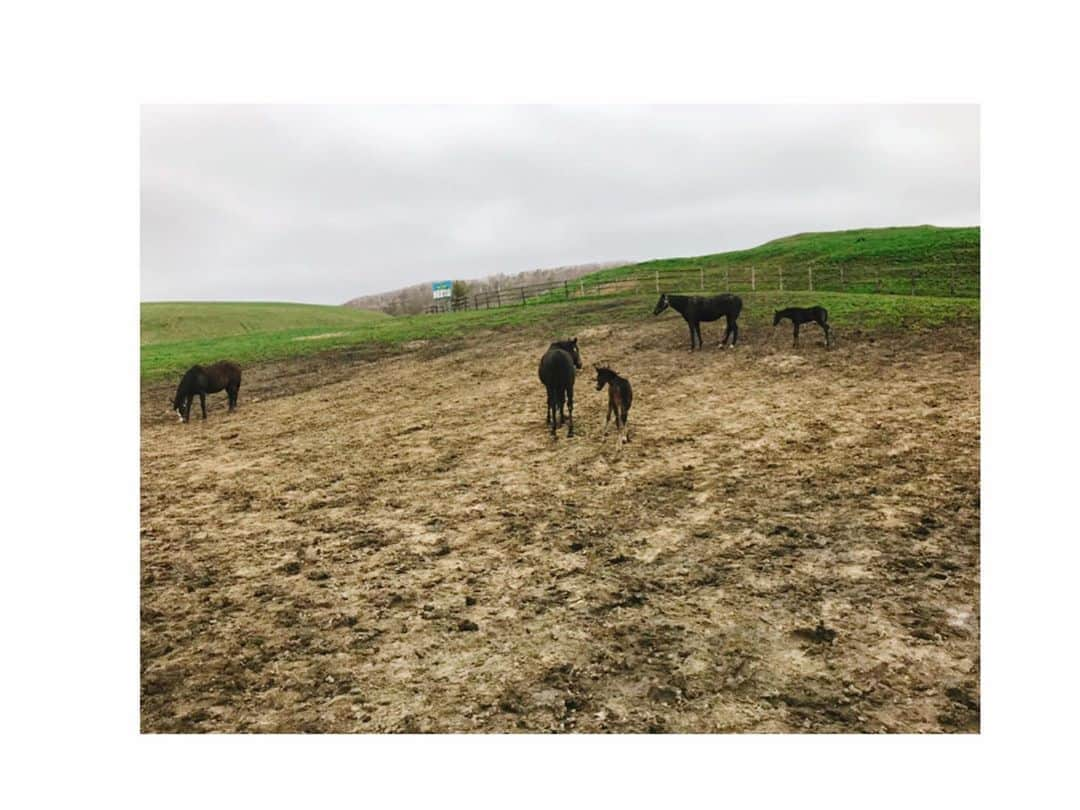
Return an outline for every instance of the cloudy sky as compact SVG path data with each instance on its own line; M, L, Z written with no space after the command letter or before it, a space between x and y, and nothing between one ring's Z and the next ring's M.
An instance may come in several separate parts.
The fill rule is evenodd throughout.
M141 114L141 300L273 300L336 304L357 296L420 282L600 261L695 255L749 247L794 232L911 224L979 225L979 118L976 106L666 106L478 107L145 106Z

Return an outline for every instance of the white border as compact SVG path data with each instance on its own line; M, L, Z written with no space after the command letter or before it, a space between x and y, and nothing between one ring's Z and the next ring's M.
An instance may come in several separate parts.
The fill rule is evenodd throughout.
M319 806L342 803L490 806L715 804L907 807L913 800L960 807L994 799L1039 806L1064 789L1073 719L1069 590L1077 538L1064 514L1075 480L1075 401L1069 386L1076 360L1054 355L1073 346L1074 319L1059 308L1077 300L1072 247L1058 244L1075 226L1075 128L1071 127L1072 26L1038 1L1003 13L976 3L709 4L566 3L230 4L88 4L18 12L6 25L10 48L1 58L12 86L3 152L6 219L8 386L4 417L9 476L4 599L9 790L16 805L137 801L150 806ZM569 102L977 102L983 104L984 154L983 734L977 737L725 737L634 738L436 737L140 737L138 727L137 150L139 102L556 101Z

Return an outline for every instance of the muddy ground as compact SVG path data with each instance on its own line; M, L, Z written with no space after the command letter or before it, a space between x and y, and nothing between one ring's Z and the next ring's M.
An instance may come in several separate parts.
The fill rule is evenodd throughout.
M146 732L744 732L971 732L979 729L979 369L977 329L953 328L901 334L850 334L828 353L812 329L794 351L785 332L769 345L760 330L734 352L715 348L721 329L706 327L706 351L690 355L682 319L672 317L636 326L594 327L579 334L585 365L606 359L635 384L630 443L617 452L614 433L600 435L607 401L587 374L577 380L575 438L552 441L544 425L544 394L535 372L546 342L533 333L490 335L446 345L413 344L399 355L345 354L247 369L238 412L228 415L223 394L211 397L210 419L182 425L165 408L167 386L144 389L141 460L141 718Z

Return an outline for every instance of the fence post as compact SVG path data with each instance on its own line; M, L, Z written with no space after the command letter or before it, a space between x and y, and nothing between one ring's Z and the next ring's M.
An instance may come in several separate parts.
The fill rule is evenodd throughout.
M755 268L751 265L751 281L752 291L756 291L756 281Z
M844 274L844 269L841 264L840 271L840 284L843 291L846 291L845 279Z
M955 267L950 267L950 295L955 297L956 293L955 284Z
M579 281L580 293L583 298L585 294L583 282L584 281L579 279Z
M725 291L730 293L730 273L729 268L725 268Z
M783 292L783 272L782 265L779 269L779 291Z
M654 270L655 282L655 288L657 293L659 293L659 277L658 270Z
M568 286L568 281L564 280L564 290L566 299L570 298Z
M813 292L813 283L812 266L808 266L808 287L809 291Z

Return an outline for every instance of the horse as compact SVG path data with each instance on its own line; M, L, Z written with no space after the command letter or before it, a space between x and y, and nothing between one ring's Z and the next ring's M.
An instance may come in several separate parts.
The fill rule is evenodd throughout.
M827 323L828 314L826 308L819 306L807 308L792 307L776 311L774 315L773 327L775 332L776 326L785 318L790 319L794 327L794 338L793 347L798 347L800 326L805 323L814 322L820 325L824 331L826 340L826 347L831 346L831 330Z
M569 419L568 438L573 436L573 391L576 369L581 369L582 365L576 337L569 340L552 342L540 361L538 374L547 391L547 422L551 427L552 439L557 438L556 433L557 424L564 424L567 420L564 406L569 405ZM556 420L557 413L562 421Z
M597 372L597 391L601 390L608 384L608 407L604 429L605 434L612 415L615 415L616 426L617 432L621 432L620 444L629 442L629 434L627 424L628 412L632 402L632 388L630 382L608 367L593 365Z
M206 402L206 394L219 392L223 389L227 392L230 412L236 408L241 378L240 368L232 362L222 361L205 367L197 365L192 367L183 375L171 405L179 416L181 422L188 423L194 395L199 395L203 419L207 419Z
M742 300L738 296L726 294L710 297L675 295L662 293L653 312L654 317L670 307L681 313L689 326L691 341L690 352L694 350L696 337L698 348L702 348L702 340L699 323L715 321L722 317L726 318L726 330L720 346L726 346L729 335L731 339L730 347L734 349L738 336L737 318L742 310Z

